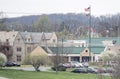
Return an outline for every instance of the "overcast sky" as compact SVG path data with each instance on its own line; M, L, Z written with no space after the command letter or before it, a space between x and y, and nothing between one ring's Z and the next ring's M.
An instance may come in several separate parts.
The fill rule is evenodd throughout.
M4 14L8 17L13 17L25 15L39 15L45 13L43 14L59 13L82 13L86 12L83 10L88 7L90 4L91 6L91 11L92 15L98 16L102 15L111 14L116 14L120 12L120 0L0 0L0 11L7 12Z

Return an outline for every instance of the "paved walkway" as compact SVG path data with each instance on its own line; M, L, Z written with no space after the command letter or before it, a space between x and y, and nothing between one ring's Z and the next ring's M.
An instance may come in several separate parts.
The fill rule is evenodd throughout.
M7 79L9 78L1 77L0 78L1 79Z

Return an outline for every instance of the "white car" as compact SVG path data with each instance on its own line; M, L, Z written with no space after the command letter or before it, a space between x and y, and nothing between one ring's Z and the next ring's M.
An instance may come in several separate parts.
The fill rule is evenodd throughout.
M74 65L76 67L83 67L82 63L75 61L71 61L70 63Z

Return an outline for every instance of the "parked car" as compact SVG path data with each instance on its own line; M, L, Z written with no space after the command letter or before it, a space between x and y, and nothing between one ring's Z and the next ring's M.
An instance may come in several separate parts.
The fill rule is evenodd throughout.
M91 67L88 67L87 70L88 73L98 73L98 70L95 69Z
M69 63L63 63L65 64L61 63L57 65L59 66L63 66L67 68L70 68L71 67Z
M77 67L75 68L83 67L82 63L81 63L77 61L70 61L72 62L68 62L70 63L72 67Z
M70 68L72 66L68 63L64 63L63 66L67 67L65 68Z
M77 68L79 69L75 69L72 71L70 72L77 73L88 73L86 68Z
M18 68L20 65L20 64L13 62L8 62L4 65L7 67L17 66Z
M81 64L85 67L89 67L89 63L88 62L84 62Z

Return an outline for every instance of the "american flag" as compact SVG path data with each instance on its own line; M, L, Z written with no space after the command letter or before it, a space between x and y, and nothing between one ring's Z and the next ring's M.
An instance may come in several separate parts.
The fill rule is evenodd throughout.
M85 9L86 13L88 11L90 11L90 7L86 8Z

